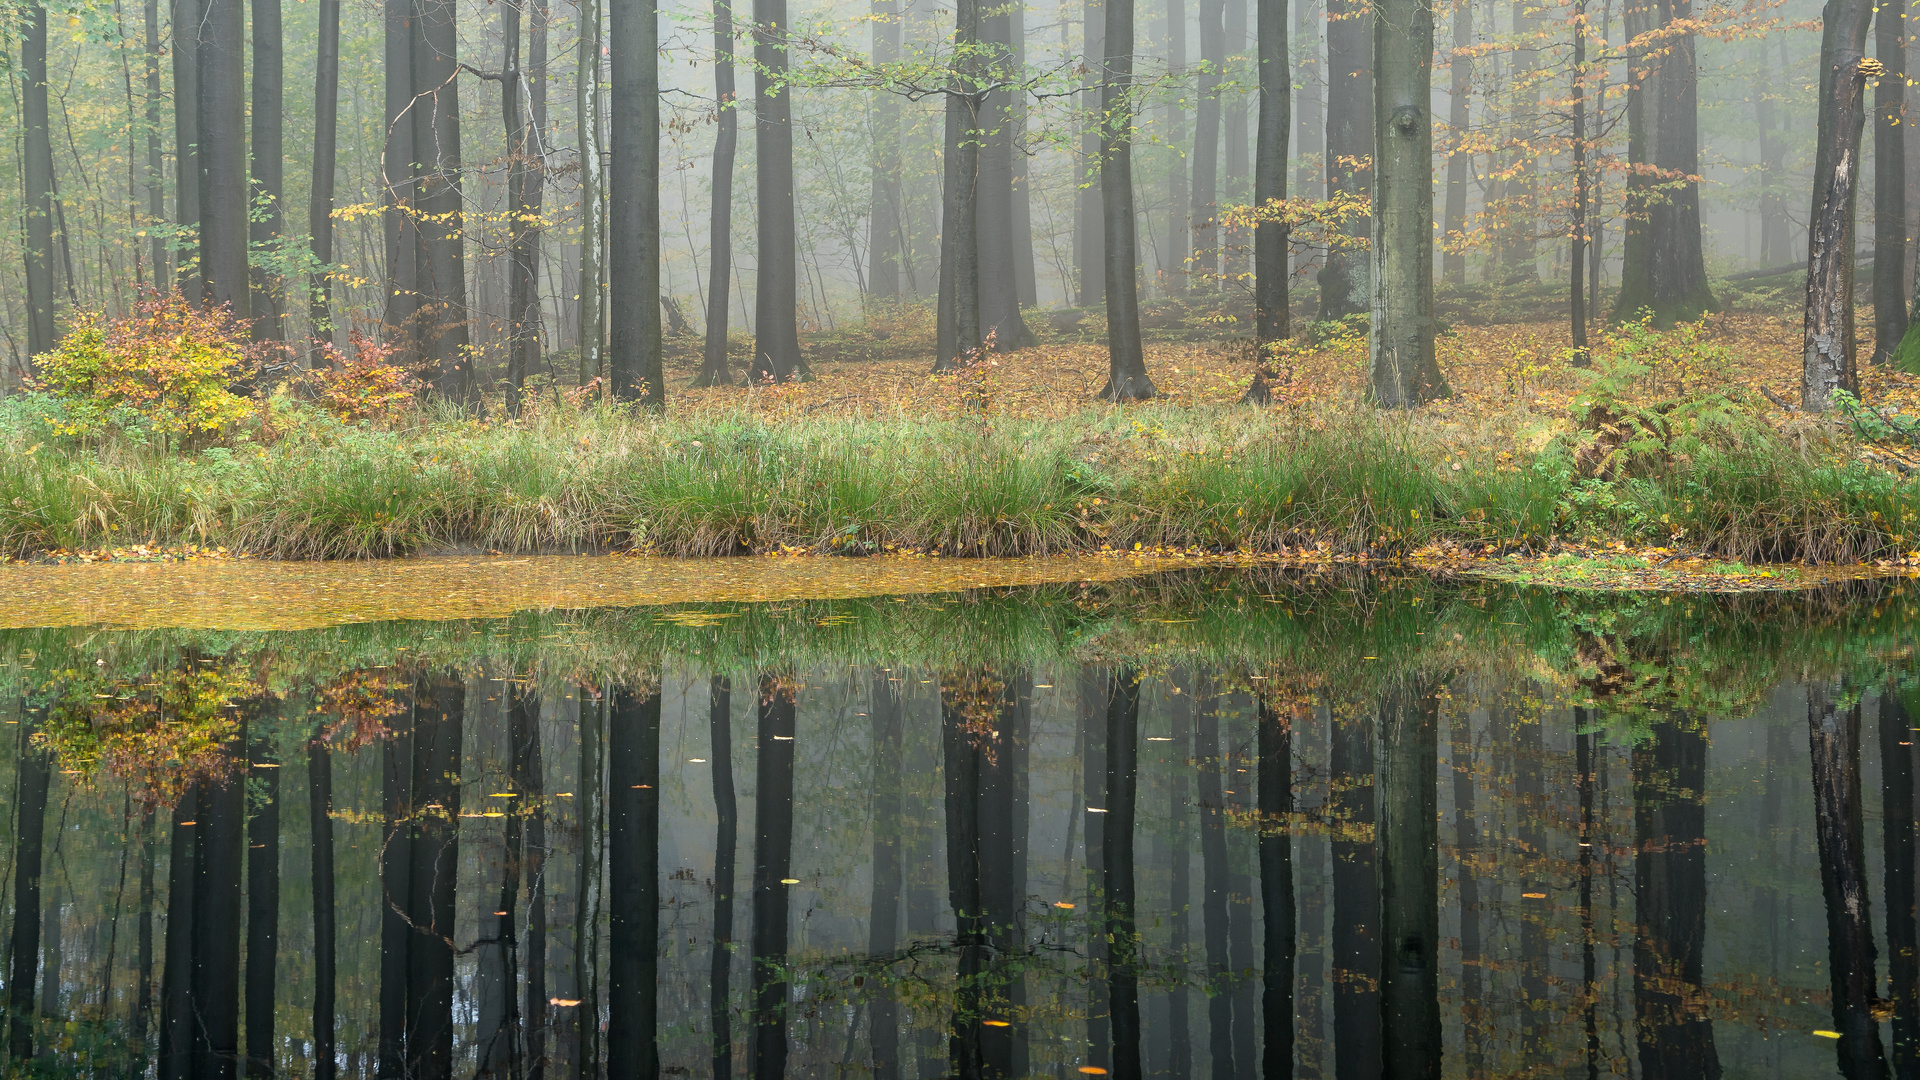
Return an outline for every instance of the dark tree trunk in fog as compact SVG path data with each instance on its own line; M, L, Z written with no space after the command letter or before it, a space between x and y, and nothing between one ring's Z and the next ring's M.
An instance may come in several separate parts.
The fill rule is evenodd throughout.
M162 52L160 29L160 10L158 0L144 0L145 55L143 64L145 137L147 157L143 186L146 190L149 257L152 269L151 281L156 289L166 289L170 283L167 241L155 227L166 221L164 152L162 146L162 124L161 105L164 94L160 63Z
M323 738L315 738L308 745L308 781L312 887L314 987L312 1022L314 1080L333 1080L335 1073L336 933L332 811L332 776L330 748Z
M608 196L609 347L608 370L612 392L619 400L640 401L653 410L665 410L666 396L662 360L662 311L660 285L658 0L609 0L610 111L611 155ZM763 202L763 213L775 208Z
M1331 842L1333 903L1331 940L1336 1074L1342 1080L1382 1076L1381 1035L1382 1012L1378 986L1382 962L1378 886L1373 842L1335 837ZM1352 717L1333 716L1330 771L1338 792L1334 799L1336 811L1353 834L1364 835L1376 821L1373 715L1364 712Z
M543 194L546 119L547 7L544 0L528 8L527 60L521 63L520 9L511 4L501 8L502 37L506 47L506 61L501 79L503 115L509 159L507 166L510 247L508 301L507 378L510 410L517 412L527 378L538 371L541 355L539 279L540 216Z
M1009 124L1014 151L1012 155L1013 192L1012 197L1013 272L1016 301L1021 308L1038 307L1036 258L1033 242L1029 156L1026 150L1028 102L1024 89L1011 95ZM1013 65L1015 72L1024 71L1026 27L1024 5L1012 5L1010 13Z
M1439 1079L1442 1071L1442 1025L1439 998L1440 961L1437 775L1438 701L1432 689L1407 679L1388 691L1381 705L1381 802L1377 839L1380 891L1381 1015L1385 1040L1382 1052L1386 1075L1399 1080Z
M269 247L285 232L285 210L282 198L283 179L284 59L281 0L249 0L252 19L251 89L249 162L251 178L247 241L252 248ZM270 269L254 265L250 267L252 295L250 301L254 340L284 340L284 285Z
M1461 968L1460 982L1465 1034L1465 1055L1468 1075L1479 1075L1485 1066L1485 1041L1492 1028L1483 991L1479 875L1476 860L1480 846L1475 808L1477 783L1470 709L1457 709L1452 712L1449 736L1450 767L1453 772L1453 800L1457 850Z
M980 323L983 339L991 334L998 352L1008 352L1035 344L1035 339L1022 319L1018 286L1015 204L1015 99L1024 100L1024 88L1011 89L996 89L986 95L980 118L982 134L976 195ZM990 5L980 23L980 37L990 51L991 70L996 79L1018 82L1012 12L1007 5Z
M714 901L709 1002L712 1072L714 1077L732 1077L731 985L738 816L732 761L730 678L723 676L713 676L710 681L709 725L712 761L712 784L716 815L716 828L713 891Z
M1187 260L1191 240L1190 201L1187 156L1182 152L1172 156L1168 176L1168 213L1165 229L1167 239L1160 265L1164 288L1174 296L1185 292ZM1186 0L1166 0L1165 16L1168 40L1168 78L1178 83L1187 75ZM1177 150L1184 146L1187 134L1184 102L1180 96L1172 96L1165 106L1165 142Z
M712 197L710 205L708 307L702 366L693 383L697 387L723 386L731 382L728 354L728 335L730 327L731 223L733 172L738 140L739 110L735 86L732 0L715 0L713 5L715 89L718 108L712 166ZM879 194L876 186L875 215L879 214ZM897 43L897 24L893 31Z
M1801 405L1805 411L1825 411L1835 390L1859 393L1854 334L1854 280L1855 206L1858 196L1862 131L1866 113L1864 44L1873 6L1870 0L1828 0L1823 10L1818 119L1812 207L1808 220L1809 262L1803 334L1803 373Z
M24 200L28 346L30 358L54 349L56 332L53 240L55 184L51 140L47 67L47 13L44 4L31 4L23 13L19 47L22 142L22 173L25 190Z
M1222 202L1231 205L1246 204L1249 192L1249 94L1243 90L1226 97L1223 103ZM1247 0L1226 0L1223 16L1228 57L1244 59L1247 55L1249 9ZM1228 228L1223 236L1221 271L1224 276L1223 284L1240 281L1247 268L1247 239L1238 228ZM1244 87L1248 78L1257 83L1259 74L1238 66L1233 75Z
M1220 234L1218 217L1221 113L1220 86L1226 55L1224 20L1225 0L1197 0L1201 59L1196 92L1196 122L1192 158L1191 214L1190 221L1191 254L1188 270L1198 281L1188 281L1189 285L1210 291L1218 286Z
M1695 42L1690 32L1669 32L1668 27L1693 18L1691 0L1629 0L1625 8L1625 31L1630 43L1629 69L1639 77L1629 85L1627 104L1629 169L1625 194L1625 235L1620 286L1613 311L1615 320L1632 320L1642 308L1650 310L1658 327L1694 319L1719 307L1709 289L1704 266L1698 185L1682 178L1699 175Z
M980 277L979 205L983 96L976 92L983 75L976 68L980 31L979 0L956 0L955 46L960 56L945 98L942 209L935 371L953 370L970 363L982 345Z
M175 223L185 231L175 265L178 286L189 299L198 300L204 291L194 238L200 226L198 76L198 32L205 6L204 0L172 0L170 14L175 165ZM390 0L403 5L407 0Z
M309 205L310 254L321 267L309 281L309 306L310 334L316 343L334 338L331 310L331 277L325 268L333 262L333 205L337 161L338 95L340 59L340 0L318 0L317 50L314 107L314 140ZM323 367L327 361L317 347L310 352L310 367ZM315 1064L331 1068L322 1060Z
M1890 999L1893 1013L1891 1059L1896 1080L1911 1080L1920 1074L1920 929L1916 925L1920 912L1916 905L1916 826L1914 796L1915 718L1908 713L1897 690L1889 685L1880 701L1880 737L1883 798L1885 887Z
M873 747L873 863L868 948L870 959L890 958L898 947L898 930L904 877L901 844L901 827L905 760L903 754L903 704L898 686L885 670L872 677L869 705ZM889 985L884 981L872 991L869 1007L873 1070L875 1080L900 1080L898 1005ZM728 1076L716 1061L715 1076Z
M1232 1034L1232 974L1228 938L1229 873L1219 721L1219 699L1196 697L1194 759L1199 765L1198 802L1201 821L1201 850L1203 881L1202 919L1207 975L1208 1032L1213 1080L1233 1080L1237 1075Z
M474 1037L477 1060L476 1077L492 1080L517 1080L521 1072L521 1023L517 998L519 959L517 933L518 899L525 856L523 810L528 806L520 757L527 724L527 703L522 686L509 681L499 689L506 696L507 744L510 777L509 790L515 799L506 809L499 861L500 877L496 902L481 911L479 926L478 959L474 993L479 1023Z
M657 689L642 695L628 689L615 690L610 715L607 769L608 780L609 908L610 913L608 1075L614 1077L654 1077L660 1070L656 1034L659 901L659 742L661 702Z
M1887 364L1905 332L1908 320L1905 281L1908 264L1906 253L1907 192L1905 138L1905 43L1906 20L1902 9L1889 9L1875 20L1875 54L1886 70L1877 78L1874 101L1875 217L1873 300L1875 307L1875 334L1874 363Z
M1294 111L1298 124L1294 150L1297 161L1294 185L1301 197L1323 198L1326 173L1324 162L1313 159L1324 158L1326 131L1325 79L1326 69L1323 52L1326 35L1326 23L1316 0L1299 0L1291 5L1295 21L1293 42L1305 50L1296 69L1298 101Z
M1449 141L1455 148L1447 158L1443 235L1442 273L1447 283L1458 287L1466 282L1466 254L1456 249L1465 235L1468 190L1471 178L1472 154L1457 149L1469 130L1473 67L1469 50L1473 43L1473 5L1468 2L1454 5L1452 23L1452 51L1449 66Z
M412 739L411 804L414 812L408 865L409 890L404 1043L405 1076L412 1080L451 1080L454 1027L453 1004L455 913L459 859L458 830L465 696L465 684L456 672L430 674L418 683Z
M1569 301L1573 352L1571 364L1583 368L1589 364L1585 273L1589 240L1587 232L1591 209L1589 194L1591 184L1587 139L1586 1L1576 0L1573 57L1574 84L1572 114L1575 190L1570 227L1569 281ZM1451 215L1453 194L1449 184L1449 211Z
M803 370L797 327L797 258L794 189L792 106L786 79L789 68L787 41L789 26L786 0L754 0L756 158L757 278L756 289L755 350L748 374L752 381L787 381Z
M1104 227L1105 283L1109 380L1098 396L1114 402L1147 400L1157 393L1145 369L1139 319L1136 226L1131 160L1133 97L1134 0L1105 0L1105 62L1100 184Z
M1287 197L1287 167L1291 121L1291 74L1285 0L1260 0L1257 21L1257 68L1260 101L1253 197L1254 205L1263 207ZM1263 347L1289 336L1289 231L1285 224L1269 220L1256 226L1254 240L1256 344Z
M1682 716L1656 725L1652 741L1635 746L1632 757L1635 833L1635 924L1633 951L1635 1021L1641 1076L1648 1080L1717 1080L1721 1072L1711 1021L1694 1006L1702 994L1707 902L1705 800L1707 743L1704 728L1696 719Z
M875 155L872 169L868 245L867 290L876 297L895 298L901 295L901 259L905 250L901 205L900 105L895 94L885 92L874 95L868 106ZM876 67L899 61L903 41L899 0L871 0L872 37L871 58Z
M1077 682L1077 702L1084 808L1085 889L1089 946L1086 1008L1087 1060L1090 1067L1112 1068L1108 983L1105 968L1110 957L1105 945L1105 926L1103 908L1106 820L1108 816L1108 742L1107 703L1111 674L1103 668L1082 667Z
M200 808L199 787L189 787L179 798L172 813L167 911L162 980L158 1070L159 1080L186 1080L193 1075L191 1055L194 1023L192 992L193 937L196 854Z
M796 701L793 688L778 676L762 675L759 686L753 895L751 1076L759 1080L778 1080L786 1075L788 1012L787 951L793 833L794 747Z
M550 1001L546 985L547 951L547 898L545 862L548 849L546 829L540 698L528 688L516 685L511 688L510 715L513 748L514 790L520 793L525 815L521 864L527 884L526 933L520 952L525 981L521 1017L524 1028L524 1075L530 1080L544 1080L546 1072L547 1032L550 1019ZM537 17L545 18L544 5ZM539 51L544 60L544 41Z
M465 283L463 165L458 87L458 37L455 0L412 0L411 74L413 79L412 132L418 217L415 226L419 340L434 392L447 399L463 403L476 402L479 390L469 348L470 326Z
M577 963L574 975L575 996L581 1004L569 1011L574 1028L574 1073L578 1080L589 1080L599 1074L599 1024L593 1020L598 1016L598 921L604 832L599 803L603 779L602 748L604 738L606 698L582 685L578 690L578 723L580 756L574 818L581 834L574 897L574 957L587 959L585 963Z
M1816 831L1825 904L1834 1028L1841 1034L1835 1045L1840 1073L1849 1080L1877 1080L1887 1075L1879 1025L1872 1013L1877 1002L1876 947L1871 924L1860 773L1861 708L1857 701L1845 707L1836 701L1838 687L1818 683L1808 687L1808 716Z
M1576 738L1576 775L1580 812L1579 828L1578 897L1582 935L1582 991L1585 1002L1583 1020L1586 1038L1586 1058L1589 1076L1598 1076L1601 1048L1598 1022L1599 1003L1597 941L1593 893L1596 866L1593 846L1597 787L1594 754L1595 735L1591 733L1590 710L1575 707L1573 715ZM1459 860L1464 866L1467 855L1463 848ZM1456 791L1459 785L1456 764Z
M1293 1075L1295 1032L1294 987L1298 943L1289 813L1293 811L1292 780L1292 719L1274 709L1268 697L1258 701L1258 849L1264 939L1262 961L1262 1018L1265 1034L1262 1073L1263 1080L1286 1080Z
M1142 1076L1140 1013L1138 1000L1139 950L1135 904L1134 846L1139 712L1139 675L1133 668L1122 667L1111 670L1107 704L1106 793L1107 814L1103 829L1104 922L1108 936L1109 1007L1112 1019L1112 1075L1118 1080L1139 1080ZM1117 5L1131 5L1131 0L1108 0L1110 12ZM1114 23L1109 21L1110 41Z
M144 1046L151 1022L153 1006L152 964L153 960L153 918L155 891L156 845L154 837L155 819L154 812L150 806L143 814L140 830L140 889L136 967L136 990L132 1024L135 1040ZM316 1072L316 1080L332 1080L331 1076L322 1077Z
M583 0L577 10L576 70L575 74L576 118L575 136L582 165L578 196L581 227L577 297L578 383L584 388L600 377L604 338L605 278L601 259L605 205L602 179L600 70L604 45L602 10L599 0Z
M378 1038L375 1074L383 1080L405 1076L405 1032L407 1013L407 962L410 933L407 921L412 905L410 869L413 843L410 818L413 813L412 783L415 709L411 707L387 723L388 734L382 743L382 844L379 852L381 888L381 941Z
M213 306L227 305L241 321L251 321L250 279L248 270L249 210L245 61L245 0L202 0L196 49L198 141L200 228L198 244L204 303Z
M386 277L382 334L384 342L394 347L393 362L408 369L418 369L424 360L420 311L420 281L418 271L419 228L416 220L417 186L414 175L416 156L412 115L414 87L413 64L414 0L383 0L384 143L381 161L384 262ZM188 8L204 0L174 0ZM383 1040L388 1034L384 1021L381 1028Z
M1190 944L1191 926L1190 788L1188 782L1189 769L1177 768L1168 776L1168 829L1172 840L1169 846L1170 868L1170 952L1176 956L1185 956ZM1189 1015L1191 993L1184 980L1169 990L1168 1018L1169 1038L1168 1076L1173 1080L1190 1080L1192 1059L1192 1045ZM1170 679L1181 692L1172 700L1169 734L1177 754L1183 759L1192 745L1195 707L1195 682L1190 672L1175 668ZM1181 204L1173 204L1177 213Z
M246 807L245 730L226 745L223 773L202 783L197 816L190 953L190 1066L192 1077L227 1080L238 1075L243 1052L240 1039L242 888L244 858L247 844Z
M1371 8L1365 0L1328 0L1325 170L1328 199L1344 193L1368 197L1373 195L1371 164L1375 153L1374 48ZM1330 252L1318 277L1320 291L1318 317L1323 320L1338 319L1370 310L1370 257L1365 251ZM1362 238L1371 234L1371 219L1361 215L1349 223L1348 234Z
M1103 198L1101 189L1104 93L1101 72L1106 54L1104 0L1085 0L1082 6L1083 58L1092 83L1080 92L1086 123L1080 137L1080 166L1075 203L1074 254L1076 265L1076 305L1087 310L1103 303L1106 277Z
M949 897L957 928L959 987L949 1039L949 1057L954 1075L974 1077L1014 1077L1014 1029L1010 1026L987 1027L981 1020L1010 1020L1007 978L1018 934L1020 901L1016 894L1014 809L1016 804L1014 747L1018 702L1015 684L990 671L969 670L942 678L941 691Z
M1370 364L1368 397L1380 407L1411 408L1450 394L1435 358L1433 267L1432 132L1430 107L1433 46L1432 8L1422 0L1380 0L1373 9L1374 109L1372 308L1369 326Z
M21 1069L34 1055L34 990L40 953L41 917L41 889L45 813L51 779L51 765L47 752L30 744L31 725L22 723L15 756L17 785L14 848L14 916L10 942L11 962L8 980L9 1056Z
M251 1078L272 1077L275 1071L274 1010L277 982L280 837L280 770L265 739L256 737L249 750L252 817L248 820L246 955L246 1075Z

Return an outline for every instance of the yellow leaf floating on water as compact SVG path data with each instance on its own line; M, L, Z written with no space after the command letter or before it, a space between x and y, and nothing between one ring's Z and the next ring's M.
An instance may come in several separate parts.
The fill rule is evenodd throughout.
M1843 1036L1840 1032L1820 1029L1815 1029L1812 1034L1819 1037L1834 1039L1839 1039Z

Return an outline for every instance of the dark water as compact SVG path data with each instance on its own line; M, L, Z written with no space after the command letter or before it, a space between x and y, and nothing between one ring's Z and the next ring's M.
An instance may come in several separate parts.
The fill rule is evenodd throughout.
M1907 1077L1920 1068L1915 905L1916 593L1887 583L1801 596L1600 598L1395 581L1188 573L1123 583L878 599L551 612L484 621L376 623L288 633L2 631L4 744L7 1067L13 1074L343 1077L1193 1077Z

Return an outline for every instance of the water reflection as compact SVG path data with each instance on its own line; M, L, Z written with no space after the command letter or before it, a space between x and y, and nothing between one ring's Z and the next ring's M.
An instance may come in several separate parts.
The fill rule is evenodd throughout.
M1889 585L1820 596L1618 602L1396 582L1191 575L1155 581L936 596L580 612L277 633L24 631L0 633L7 725L7 1070L44 1075L559 1078L592 1076L1183 1077L1906 1076L1920 1068L1915 895L1913 598Z

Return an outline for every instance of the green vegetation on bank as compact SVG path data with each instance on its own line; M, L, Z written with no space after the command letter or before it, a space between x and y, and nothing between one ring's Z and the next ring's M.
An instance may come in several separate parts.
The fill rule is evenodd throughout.
M250 427L196 450L149 433L63 435L43 396L23 395L0 401L0 551L19 558L50 550L193 544L288 558L372 557L463 548L512 552L646 549L666 554L711 555L794 548L847 554L909 549L968 555L1015 555L1158 547L1271 552L1321 544L1340 552L1402 553L1440 542L1538 551L1554 539L1665 543L1741 560L1855 561L1895 556L1919 546L1920 477L1857 463L1850 435L1830 426L1781 431L1735 407L1696 408L1617 417L1597 433L1504 427L1497 419L1406 417L1359 408L1288 412L1150 407L1048 420L918 416L761 418L748 413L655 416L608 409L545 408L514 422L416 413L393 428L351 423L279 398Z

